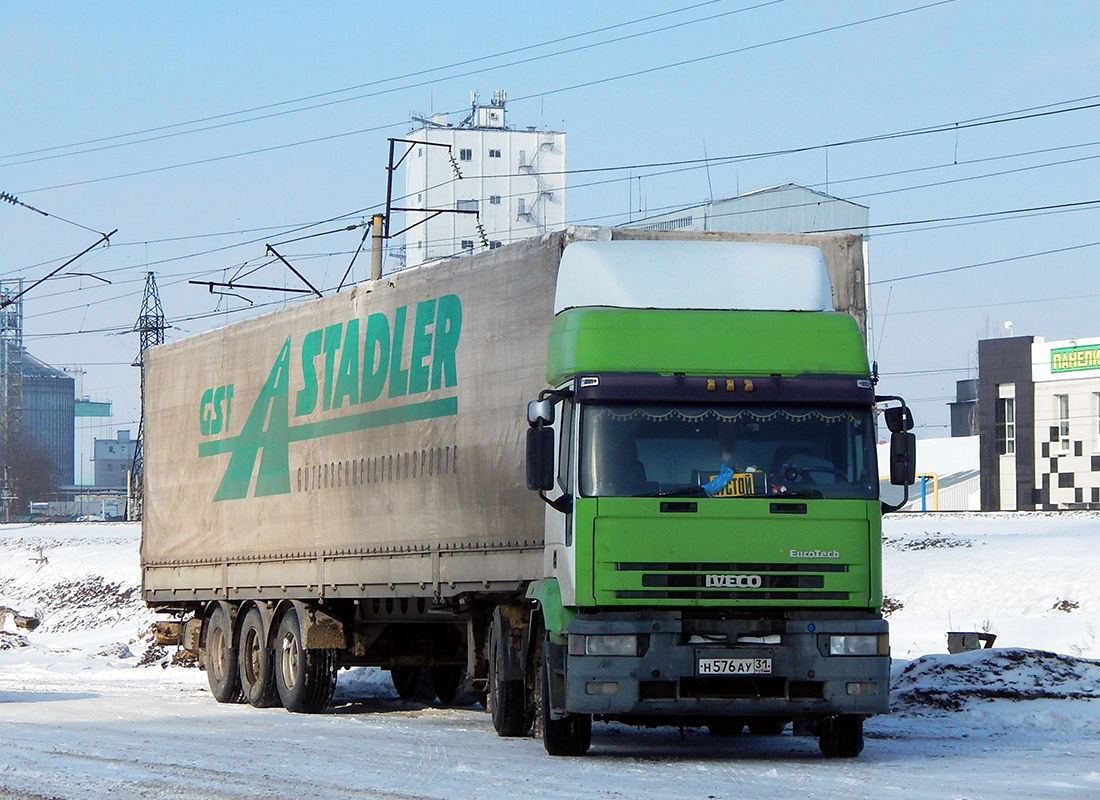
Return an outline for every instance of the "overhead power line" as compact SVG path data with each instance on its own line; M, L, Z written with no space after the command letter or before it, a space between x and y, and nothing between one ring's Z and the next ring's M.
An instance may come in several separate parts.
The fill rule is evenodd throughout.
M904 311L891 311L890 316L902 316L906 315L940 313L979 308L987 308L1022 305L1030 305L1053 302L1064 303L1068 300L1064 294L1056 297L1038 298L1029 298L1024 300L995 302L983 302L974 304L935 308L916 309ZM1100 297L1100 293L1082 294L1073 293L1072 299L1076 301L1093 299Z
M1100 210L1100 199L1093 200L1025 207L961 215L898 221L870 227L875 228L901 228L934 223L989 221L1005 220L1022 215L1035 214L1065 213L1084 210ZM236 248L265 241L264 238L237 245L230 245L196 254L181 256L150 262L145 266L157 265ZM177 283L200 279L222 270L218 268L213 270L207 269L194 271L175 276L173 283ZM353 251L340 250L313 255L305 254L296 254L295 259L306 260L312 258L351 255ZM77 306L60 309L33 316L48 316L85 307L90 303ZM239 281L270 262L266 262L247 272L238 271L232 280ZM333 222L342 217L333 217L317 223L299 226L295 230L301 230ZM121 267L113 269L100 270L101 275L132 271L134 267ZM54 293L55 297L78 291L85 293L87 289L73 289ZM953 268L948 271L973 268L987 264L982 264ZM338 231L327 231L326 233L334 233L359 227L350 226ZM112 302L110 297L93 304ZM890 281L884 280L871 283L885 283ZM908 231L898 230L897 233L904 233ZM208 281L199 281L205 285ZM815 232L831 232L829 231L811 231ZM1036 256L1046 254L1039 252ZM362 210L353 213L359 214Z
M650 169L669 167L714 167L739 162L807 153L835 148L935 134L1016 122L1100 108L1100 101L1055 110L1008 112L995 118L987 117L848 139L836 142L697 159L687 159L551 171L545 175L569 175ZM255 155L397 127L406 123L395 123L230 154L114 175L24 190L22 195L139 176Z
M1100 203L1100 199L1094 200L1011 209L973 214L920 219L898 222L874 224L864 226L865 229L875 229L894 228L952 221L974 220L995 217L1004 217L1020 214L1054 210L1074 210L1082 208L1097 207ZM811 233L828 233L850 231L850 228L820 229L814 229Z
M972 264L868 282L871 286L967 270L1099 246L1100 242L1093 242L1084 244L1019 255ZM223 310L183 318L183 320L198 320L229 313L253 310L278 305L280 301L269 303L257 304L253 307L227 311ZM37 318L51 316L104 303L117 301L120 297L116 297L34 315ZM53 332L49 336L78 335L97 333L115 333L124 332L127 328L102 328L82 331ZM1082 203L1069 203L1051 207L1033 207L1035 209L1046 208L1073 210L1079 207L1097 207L1099 200ZM185 283L189 277L212 274L218 270L205 270L174 278L171 284ZM1033 209L1028 208L989 213L998 214L1025 213ZM350 255L351 251L317 254L316 258L337 255ZM295 257L304 260L311 257L307 255L300 255ZM133 296L139 292L133 292L122 295L124 297ZM966 217L983 215L962 215ZM900 314L917 312L896 312ZM334 287L321 287L327 290Z
M9 203L9 204L27 209L44 217L55 219L93 233L104 234L102 232L73 221L42 210L21 201L11 193L5 192L0 192L0 201Z
M676 29L777 4L787 0L767 0L755 5L590 44L448 76L437 80L405 85L312 105L171 133L163 132L310 101L406 79L426 75L499 58L654 20L722 2L727 0L709 0L684 7L539 43L388 78L379 79L354 86L232 112L116 135L0 156L0 161L51 152L55 154L1 165L8 166L76 155L253 122L373 97L432 84L442 80L452 80L554 57ZM61 154L55 151L101 144L106 142L116 143ZM117 140L148 135L162 134L123 142Z
M689 65L726 57L766 47L784 44L905 15L956 2L956 0L937 0L933 2L890 13L878 15L743 47L604 78L513 98L512 103L542 98L569 91L650 74ZM116 175L23 190L24 194L46 191L138 176L271 152L289 148L329 141L404 126L405 120L376 126L230 154L140 170ZM841 146L844 142L810 148Z
M1100 246L1100 241L1070 246L986 261L973 264L919 273L867 282L870 286L892 283L957 272L988 266L1013 262L1043 256L1080 250Z
M938 170L949 169L1085 147L1094 147L1100 145L1100 140L1085 143L1033 150L975 159L903 169L830 181L830 184L853 183ZM679 202L647 210L647 218L657 217L669 212L701 204L697 202ZM621 212L572 220L574 224L591 223L623 217ZM881 192L846 196L848 200L909 191L914 186L905 186ZM954 181L963 182L1006 174L1014 171L969 175ZM628 179L617 178L611 180L569 185L571 190L606 184ZM692 166L642 175L646 178L660 177L699 167ZM804 208L820 204L816 201L793 203L777 207L773 210ZM712 215L716 218L725 218L750 214L758 211L733 210ZM1032 169L1074 163L1074 159L1066 161L1047 162L1024 169ZM941 185L943 182L918 185L923 188ZM808 188L822 188L822 184L808 184Z

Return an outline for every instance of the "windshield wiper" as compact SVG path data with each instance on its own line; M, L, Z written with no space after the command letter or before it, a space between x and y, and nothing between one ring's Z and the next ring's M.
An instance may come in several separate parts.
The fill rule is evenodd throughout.
M797 499L823 499L824 495L820 490L812 489L797 491L790 491L769 495L773 499L784 499L788 498Z
M706 491L701 485L693 484L688 484L677 488L637 495L641 497L675 497L708 496Z

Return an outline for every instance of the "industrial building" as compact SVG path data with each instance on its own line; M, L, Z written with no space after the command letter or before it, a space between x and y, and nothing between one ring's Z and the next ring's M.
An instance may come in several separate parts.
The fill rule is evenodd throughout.
M99 488L125 488L128 483L129 474L132 467L136 442L131 437L130 430L119 430L115 439L95 439L94 447L95 486Z
M1047 341L1040 337L1025 336L978 341L978 424L980 440L982 510L1046 510L1100 508L1100 338Z
M869 218L868 207L795 184L787 184L716 200L712 200L632 221L623 226L652 230L725 231L729 232L764 233L852 232L866 236Z
M405 265L410 267L438 259L467 255L565 227L565 132L509 128L506 119L506 95L497 90L489 104L482 104L474 93L469 114L455 126L444 113L418 120L423 126L410 133L405 168L405 202L412 210L405 210Z
M22 358L22 396L21 423L23 438L27 445L47 458L53 482L58 486L72 486L74 475L74 381L70 375L45 363L24 351Z
M91 401L85 397L76 401L74 406L75 430L74 463L74 486L78 488L102 485L97 482L95 455L96 441L108 439L111 435L112 419L111 403Z

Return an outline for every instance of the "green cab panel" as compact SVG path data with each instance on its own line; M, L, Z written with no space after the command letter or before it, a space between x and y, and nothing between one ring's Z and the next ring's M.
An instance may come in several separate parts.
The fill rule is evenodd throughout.
M591 600L595 606L664 606L750 608L773 607L877 609L881 603L881 539L878 502L861 500L815 499L784 501L779 498L703 498L597 498L594 516L577 516L578 603L583 579L591 577ZM579 559L591 554L591 571L583 569Z
M548 349L547 382L557 387L575 375L606 372L678 373L702 376L753 375L794 375L808 373L866 375L869 368L862 338L855 320L847 314L834 312L729 311L594 308L572 308L555 316Z

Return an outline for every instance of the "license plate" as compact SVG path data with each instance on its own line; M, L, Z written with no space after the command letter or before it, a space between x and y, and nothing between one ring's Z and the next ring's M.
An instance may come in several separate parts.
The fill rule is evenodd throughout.
M772 674L772 658L698 658L698 675L743 675Z

